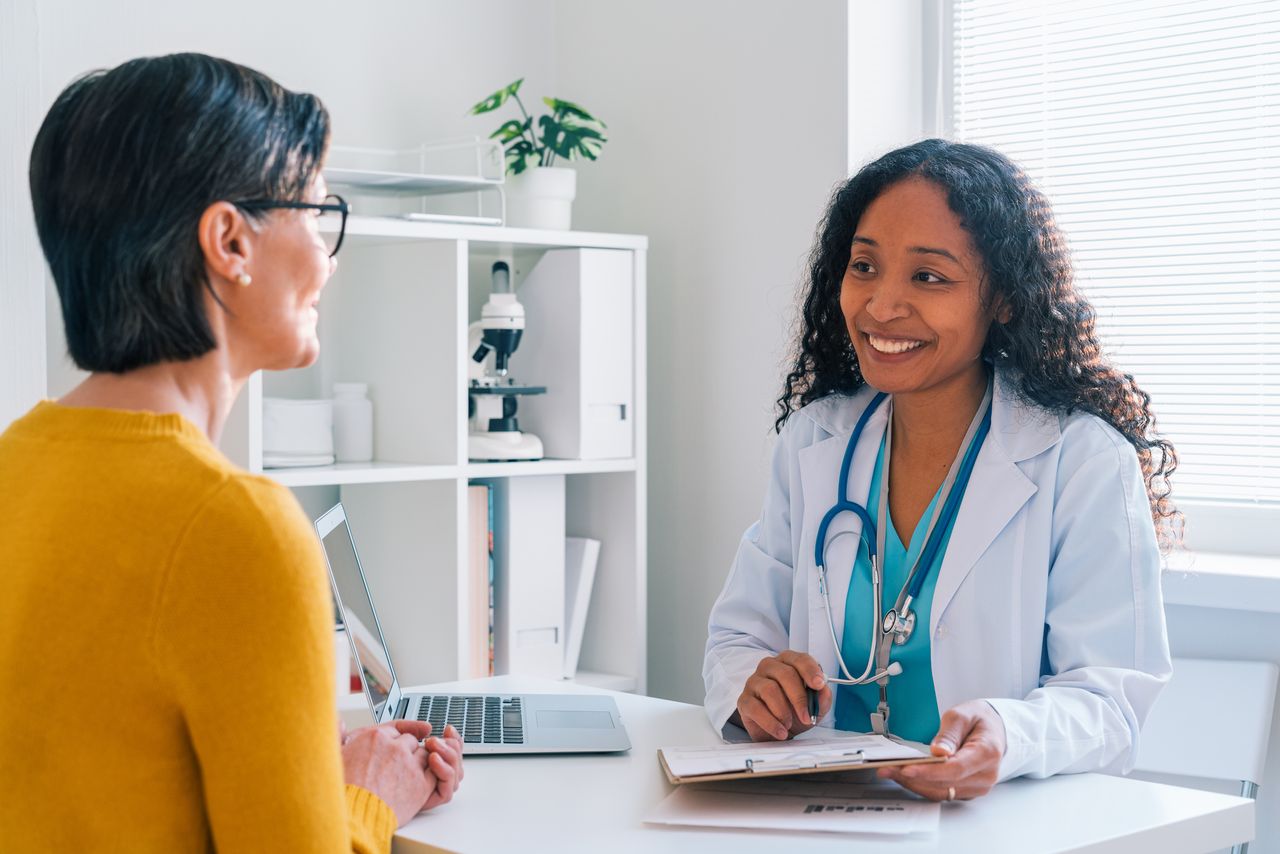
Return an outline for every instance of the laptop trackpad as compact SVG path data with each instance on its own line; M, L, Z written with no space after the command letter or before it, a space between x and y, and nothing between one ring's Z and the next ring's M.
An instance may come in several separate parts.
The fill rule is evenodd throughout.
M536 717L539 728L605 729L610 729L614 728L612 716L608 711L584 710L536 710Z

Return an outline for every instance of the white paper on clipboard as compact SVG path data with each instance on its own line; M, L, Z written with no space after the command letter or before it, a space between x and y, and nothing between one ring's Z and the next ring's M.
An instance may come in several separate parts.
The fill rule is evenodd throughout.
M671 773L677 777L692 777L750 770L780 770L790 768L805 768L899 759L911 759L929 755L919 748L875 734L853 734L830 730L822 734L814 728L788 741L722 744L710 746L663 748L661 752Z

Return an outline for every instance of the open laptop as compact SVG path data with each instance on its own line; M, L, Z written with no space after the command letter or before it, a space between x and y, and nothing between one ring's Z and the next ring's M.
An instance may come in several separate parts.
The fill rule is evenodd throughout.
M404 693L398 683L341 502L321 516L315 523L329 566L335 601L361 674L363 686L376 724L398 719L414 719L430 722L433 734L441 735L446 724L452 724L463 737L465 754L572 753L627 751L632 747L613 699L603 695L547 694L512 695L448 693L432 694Z

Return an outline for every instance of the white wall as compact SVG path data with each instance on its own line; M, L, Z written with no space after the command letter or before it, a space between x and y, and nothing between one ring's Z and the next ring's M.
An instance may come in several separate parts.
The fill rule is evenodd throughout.
M598 162L581 167L574 224L592 229L649 234L649 378L649 693L699 703L702 698L701 664L708 615L745 528L759 515L765 485L773 424L802 264L830 190L846 171L846 2L842 0L786 4L763 0L601 3L590 0L556 0L556 95L582 104L607 122L612 139Z
M177 4L163 0L93 3L82 0L39 0L39 46L45 107L68 81L89 68L108 67L133 57L191 50L214 54L255 67L289 87L318 93L334 115L335 143L357 145L413 144L450 135L489 133L489 121L464 115L472 104L519 76L526 76L532 86L546 83L551 73L552 6L549 0L469 0L466 4L441 0L377 0L357 5L337 0L225 0L217 5Z
M926 94L931 94L924 78L925 0L849 0L848 41L849 110L848 161L852 171L890 150L915 141L935 131L925 120Z
M40 0L38 33L30 26L19 37L39 44L40 116L68 82L89 69L109 67L134 57L192 50L213 54L254 67L288 87L318 93L332 113L335 144L380 147L408 147L424 141L463 135L487 135L493 128L492 117L467 117L467 109L490 93L523 75L532 90L553 88L553 9L551 0L374 0L361 4L328 0L226 0L217 4L193 4L154 0L102 3L79 0ZM77 374L67 361L55 299L50 294L49 337L50 392L56 396L74 384Z
M28 153L41 115L41 105L38 101L39 73L34 35L37 19L36 0L8 0L0 5L0 432L45 394L43 263L32 218L27 176Z

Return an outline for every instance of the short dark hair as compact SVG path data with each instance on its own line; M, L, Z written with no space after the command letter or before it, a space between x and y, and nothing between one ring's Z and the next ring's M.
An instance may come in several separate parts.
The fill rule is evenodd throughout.
M56 99L37 134L32 151L29 178L37 231L59 295L70 356L84 370L120 373L151 364L197 358L217 346L205 311L204 290L210 287L197 233L200 216L215 201L268 197L300 201L321 166L329 141L329 117L322 103L314 95L292 92L256 70L203 54L187 53L131 60L108 71L94 71L74 81Z

